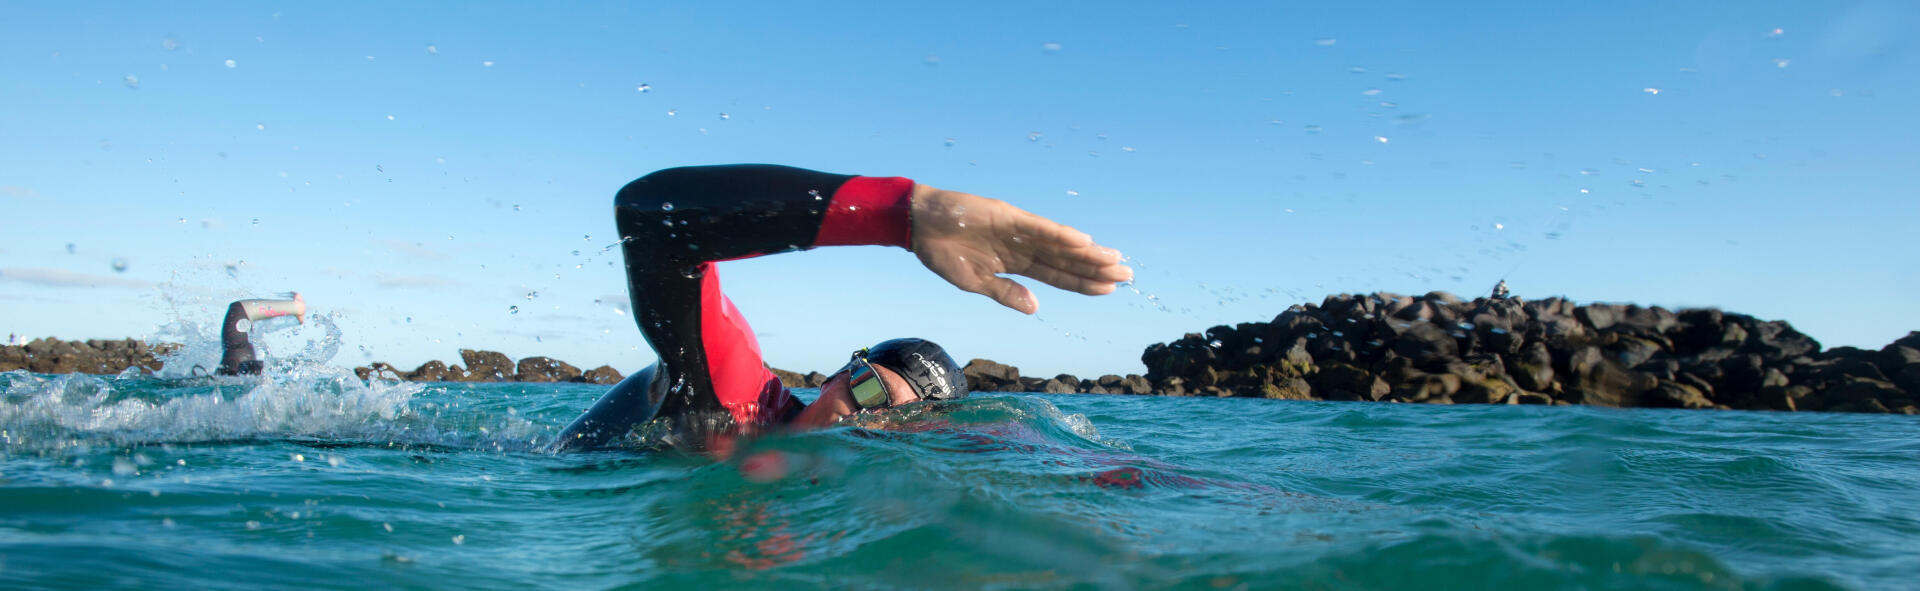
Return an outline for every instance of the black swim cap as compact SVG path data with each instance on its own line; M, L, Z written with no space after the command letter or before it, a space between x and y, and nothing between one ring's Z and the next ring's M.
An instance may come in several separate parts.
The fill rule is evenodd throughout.
M868 363L888 367L906 380L922 400L950 400L967 397L969 390L960 366L938 345L930 341L916 338L902 338L884 341L871 347L867 354Z

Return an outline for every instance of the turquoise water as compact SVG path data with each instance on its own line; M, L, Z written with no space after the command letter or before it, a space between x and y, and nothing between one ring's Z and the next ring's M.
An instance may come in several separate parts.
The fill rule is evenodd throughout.
M603 390L592 385L360 383L341 370L306 368L252 382L0 373L0 587L257 589L262 587L607 588L681 585L720 588L1135 588L1470 589L1503 588L1742 589L1913 588L1920 556L1920 421L1902 416L1375 404L1112 396L983 395L937 412L900 412L868 418L864 426L754 440L725 462L647 451L541 454L536 448Z

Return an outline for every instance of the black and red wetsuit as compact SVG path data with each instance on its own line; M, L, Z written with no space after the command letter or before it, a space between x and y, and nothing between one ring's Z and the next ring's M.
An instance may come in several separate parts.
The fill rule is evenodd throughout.
M911 179L839 175L775 165L727 165L675 168L655 172L627 184L615 197L615 220L621 237L634 320L660 359L656 364L623 380L563 431L553 444L555 450L600 447L656 416L677 420L681 431L760 426L791 421L804 407L766 367L752 329L721 290L715 262L835 245L910 246Z

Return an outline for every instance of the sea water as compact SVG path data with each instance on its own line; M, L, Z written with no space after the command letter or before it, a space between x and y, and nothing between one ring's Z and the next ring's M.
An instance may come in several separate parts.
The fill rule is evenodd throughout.
M983 394L942 408L896 408L817 432L773 435L743 442L728 460L638 449L548 455L541 446L604 389L580 384L362 382L343 369L279 367L263 380L0 373L0 588L674 588L1713 589L1880 589L1920 587L1920 421L1902 416L1310 402L1134 396Z

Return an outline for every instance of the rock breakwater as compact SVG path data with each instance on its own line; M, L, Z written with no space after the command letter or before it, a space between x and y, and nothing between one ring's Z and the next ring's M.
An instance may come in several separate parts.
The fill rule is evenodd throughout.
M1153 392L1171 395L1249 396L1280 399L1503 404L1581 404L1597 406L1920 413L1920 332L1914 332L1877 351L1846 347L1827 349L1782 321L1767 321L1714 309L1667 310L1659 307L1598 303L1582 305L1563 299L1480 298L1468 301L1442 291L1417 297L1386 293L1328 296L1320 305L1294 305L1270 321L1221 326L1147 348L1142 357Z

